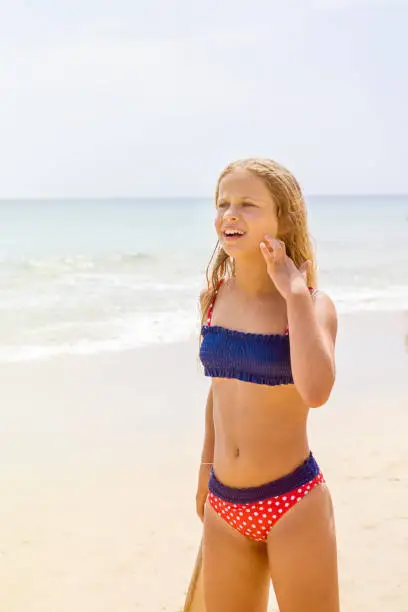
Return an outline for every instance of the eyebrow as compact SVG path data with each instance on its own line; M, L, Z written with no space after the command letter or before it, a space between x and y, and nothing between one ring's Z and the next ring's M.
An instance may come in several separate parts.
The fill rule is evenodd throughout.
M261 199L257 198L250 196L243 196L238 198L241 201L245 201L250 200L255 202L259 202L260 200ZM230 198L228 196L224 196L224 197L218 199L217 202L218 203L228 201Z

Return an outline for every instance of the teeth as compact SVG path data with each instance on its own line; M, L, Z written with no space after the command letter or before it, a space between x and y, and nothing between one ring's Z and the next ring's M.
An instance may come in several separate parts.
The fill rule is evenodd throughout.
M236 230L226 230L225 233L227 235L243 235L243 232Z

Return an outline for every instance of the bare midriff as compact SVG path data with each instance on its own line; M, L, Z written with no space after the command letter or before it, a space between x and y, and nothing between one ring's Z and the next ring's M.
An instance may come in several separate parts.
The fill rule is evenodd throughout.
M240 488L260 485L281 477L291 472L307 458L309 451L307 436L307 417L309 409L304 403L294 385L270 387L231 379L221 379L212 380L213 400L213 416L215 433L214 470L218 479L225 485Z

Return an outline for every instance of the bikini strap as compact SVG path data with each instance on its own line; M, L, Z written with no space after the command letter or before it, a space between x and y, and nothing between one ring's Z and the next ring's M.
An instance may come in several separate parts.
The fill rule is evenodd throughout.
M309 286L308 288L311 296L314 301L316 296L318 292L318 290L317 289L312 287L313 286ZM285 331L285 335L288 335L289 333L289 327L287 326Z
M224 280L224 278L222 278L219 282L214 293L212 300L208 309L207 322L207 326L211 326L211 325L213 310L217 295L222 284Z

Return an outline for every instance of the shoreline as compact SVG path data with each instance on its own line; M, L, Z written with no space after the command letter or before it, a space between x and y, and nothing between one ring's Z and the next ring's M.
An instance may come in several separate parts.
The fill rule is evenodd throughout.
M28 364L57 362L62 359L91 359L106 356L120 355L166 346L175 346L198 343L200 327L196 318L196 329L189 329L188 333L184 330L182 337L172 336L167 335L165 341L157 338L131 345L128 343L118 344L118 338L104 339L99 339L91 349L91 343L86 350L79 342L68 348L69 344L62 344L18 347L7 346L0 355L0 365L6 367L21 364ZM408 308L394 308L350 310L342 312L338 307L338 316L340 324L344 321L347 327L351 322L378 319L385 320L404 319L408 320ZM405 342L408 351L408 331L405 331ZM8 352L14 354L14 357L3 357ZM17 357L20 352L21 356L25 351L28 353L23 356ZM99 342L99 349L95 348ZM408 329L408 323L404 326ZM120 335L121 340L124 336Z

